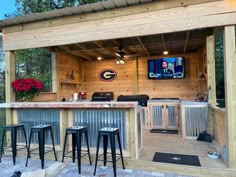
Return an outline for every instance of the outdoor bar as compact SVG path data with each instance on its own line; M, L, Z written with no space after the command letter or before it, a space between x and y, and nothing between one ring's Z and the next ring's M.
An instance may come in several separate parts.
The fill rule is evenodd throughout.
M26 131L27 137L29 137L30 129L32 126L39 125L52 125L53 132L55 144L57 150L62 151L63 147L65 131L67 127L78 126L87 126L89 133L89 140L91 148L96 148L97 138L98 134L98 130L104 127L116 127L120 129L121 143L124 151L124 155L132 159L138 159L138 153L141 147L141 115L142 110L140 106L135 102L19 102L17 103L11 103L1 104L1 108L7 108L11 109L13 113L13 117L12 124L24 124ZM49 137L46 137L46 143L51 144ZM37 138L36 135L32 141L33 143L38 142L34 140ZM23 132L20 137L20 142L23 137Z
M236 100L235 87L236 83L235 48L236 1L230 0L172 0L146 1L134 0L116 1L109 0L91 4L28 15L24 18L20 17L0 21L0 31L2 35L6 66L5 77L6 102L0 104L0 112L4 112L6 125L15 124L23 124L26 130L26 137L30 137L31 127L39 125L51 125L57 155L63 156L66 128L85 126L88 130L88 141L93 159L97 160L96 151L99 147L98 143L100 130L105 127L112 128L118 128L126 168L130 168L195 176L236 176L236 129L235 110ZM12 86L12 82L16 80L16 59L17 51L38 48L43 49L50 53L51 65L51 90L47 92L40 92L30 100L16 100L16 92ZM157 155L173 155L172 159L179 159L179 155L197 157L196 164L189 164L188 160L182 163L161 161L157 159ZM218 107L216 77L223 74L225 108ZM204 133L214 142L196 141ZM219 159L210 158L208 152L217 152ZM220 49L223 63L218 64L217 56ZM32 143L35 147L39 138L33 134ZM19 142L24 143L24 135L22 132L18 138ZM48 133L46 139L46 144L53 144ZM66 150L71 149L73 142L69 141L66 146ZM114 141L118 152L119 140ZM11 138L8 134L7 143L10 144ZM221 42L221 48L216 48ZM83 149L85 140L83 139Z

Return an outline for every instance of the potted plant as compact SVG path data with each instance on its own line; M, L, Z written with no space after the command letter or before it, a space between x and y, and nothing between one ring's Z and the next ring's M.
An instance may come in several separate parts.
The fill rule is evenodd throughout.
M19 101L31 101L33 97L39 93L42 89L43 88L43 84L38 80L31 78L18 78L20 79L16 79L13 83L12 81L12 86L14 90L16 93L16 100Z

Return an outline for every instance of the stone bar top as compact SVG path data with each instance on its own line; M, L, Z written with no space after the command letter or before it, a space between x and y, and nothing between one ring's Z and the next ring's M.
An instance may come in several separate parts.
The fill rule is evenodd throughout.
M18 102L6 103L2 103L0 104L0 108L54 108L52 109L61 108L134 108L138 106L138 102L118 102L114 101L100 102L82 101L83 102L76 101L72 101L74 102Z

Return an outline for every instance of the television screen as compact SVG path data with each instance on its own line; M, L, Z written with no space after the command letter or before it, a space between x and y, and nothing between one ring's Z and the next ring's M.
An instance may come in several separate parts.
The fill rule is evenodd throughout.
M163 79L180 79L184 78L184 58L182 57L172 57L168 58L152 59L148 60L148 79L158 79L156 80Z

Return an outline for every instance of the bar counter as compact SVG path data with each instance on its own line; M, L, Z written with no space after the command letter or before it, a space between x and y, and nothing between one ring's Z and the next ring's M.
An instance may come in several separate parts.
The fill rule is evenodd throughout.
M114 101L108 102L98 102L82 101L80 102L20 102L4 103L0 104L0 108L8 110L10 113L11 120L6 120L7 124L24 124L27 132L27 137L29 136L30 128L33 126L41 124L47 124L52 125L55 144L58 151L61 151L63 147L65 130L67 127L83 125L88 127L89 137L89 143L92 150L95 150L97 139L98 129L105 127L116 127L120 129L121 140L122 142L122 147L124 151L124 155L133 159L137 159L139 150L141 149L142 143L141 129L143 112L144 110L139 106L137 102L118 102ZM46 138L46 143L51 145L50 138ZM18 139L23 142L23 137L21 134ZM37 138L35 135L32 142L37 142ZM69 142L68 149L71 146Z

